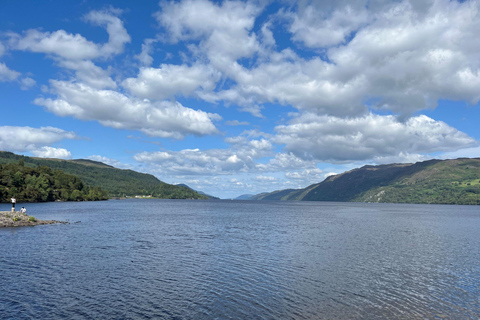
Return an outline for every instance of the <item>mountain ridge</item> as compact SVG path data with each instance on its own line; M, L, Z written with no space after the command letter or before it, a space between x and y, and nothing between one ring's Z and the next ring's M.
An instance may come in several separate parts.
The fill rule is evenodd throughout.
M460 158L458 159L440 160L436 159L410 164L401 164L397 163L374 166L368 165L339 174L327 177L324 181L314 184L302 189L294 189L278 190L253 196L252 200L293 200L304 201L375 202L398 203L425 203L448 204L480 204L480 158Z
M191 189L166 183L149 174L137 172L129 169L119 169L101 162L85 159L77 159L71 160L40 158L31 157L20 155L5 151L0 151L0 164L5 164L23 161L26 166L35 167L46 166L56 170L61 170L65 172L79 177L87 186L98 187L108 191L111 197L118 197L142 195L151 195L156 198L175 199L207 199L207 197L198 193Z

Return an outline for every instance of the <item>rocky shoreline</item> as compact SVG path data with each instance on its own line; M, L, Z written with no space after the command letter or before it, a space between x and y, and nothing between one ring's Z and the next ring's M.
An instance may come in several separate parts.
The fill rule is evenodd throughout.
M67 224L68 222L52 220L40 220L26 214L22 213L18 211L14 212L0 211L0 228L5 227L11 227L30 226L50 224L56 224L58 223Z

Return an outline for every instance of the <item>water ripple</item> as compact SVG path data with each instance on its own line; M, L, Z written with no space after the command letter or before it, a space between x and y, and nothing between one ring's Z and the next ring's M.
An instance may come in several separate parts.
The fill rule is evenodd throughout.
M64 203L31 205L30 211L40 218L62 220L61 216L51 216L51 212L61 212L63 219L82 220L82 224L0 230L0 271L0 319L320 319L480 319L480 234L480 216L474 207L395 205L363 205L358 204L207 201L152 201L111 201L103 203ZM146 206L138 211L139 204Z

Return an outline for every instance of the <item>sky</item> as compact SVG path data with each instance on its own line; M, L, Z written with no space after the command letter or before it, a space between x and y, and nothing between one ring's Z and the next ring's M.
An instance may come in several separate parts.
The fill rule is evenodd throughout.
M411 163L437 158L480 157L480 1L417 0L413 1L351 0L325 1L146 1L0 0L0 149L34 157L95 160L120 168L149 173L168 183L184 183L193 188L221 198L292 188L300 188L323 181L326 177L368 164Z

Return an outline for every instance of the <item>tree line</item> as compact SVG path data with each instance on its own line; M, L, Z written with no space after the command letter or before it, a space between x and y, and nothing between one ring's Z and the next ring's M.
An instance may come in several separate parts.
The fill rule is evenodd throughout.
M170 199L207 199L208 197L200 194L187 187L168 184L159 180L152 175L138 172L132 170L118 169L95 161L82 159L72 160L48 159L42 159L24 156L20 156L9 152L0 151L0 164L16 164L23 162L25 167L39 168L45 166L54 170L60 170L65 173L75 176L81 180L85 186L89 186L90 188L97 187L107 191L110 197L120 197L142 195L150 195L155 198Z
M17 164L11 163L0 165L0 202L10 202L12 197L16 198L18 202L37 202L60 201L91 201L104 200L108 199L108 192L99 187L90 187L83 183L81 179L74 175L68 174L60 170L54 170L47 166L31 167L25 166L22 159Z

